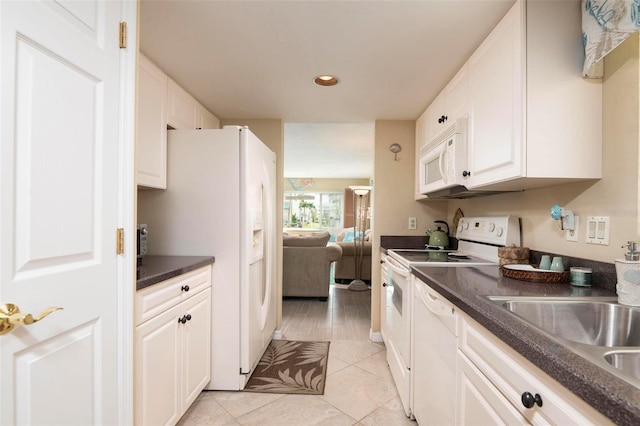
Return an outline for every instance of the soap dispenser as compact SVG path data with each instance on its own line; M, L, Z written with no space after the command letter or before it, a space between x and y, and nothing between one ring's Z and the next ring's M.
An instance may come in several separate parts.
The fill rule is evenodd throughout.
M640 254L637 242L629 241L621 247L628 249L624 259L615 259L617 282L616 288L618 296L618 302L622 304L633 306L640 306Z
M628 241L626 245L621 247L623 248L627 247L628 251L625 255L625 260L630 261L639 261L640 259L640 254L638 251L638 246L636 242L632 241Z

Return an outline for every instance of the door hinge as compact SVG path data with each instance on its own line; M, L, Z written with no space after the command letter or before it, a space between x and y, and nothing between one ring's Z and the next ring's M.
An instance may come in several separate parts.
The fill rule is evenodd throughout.
M126 48L127 46L127 23L125 22L120 22L119 41L119 47L122 48Z
M121 255L119 254L124 254L124 229L122 228L117 228L117 235L116 250L116 254Z

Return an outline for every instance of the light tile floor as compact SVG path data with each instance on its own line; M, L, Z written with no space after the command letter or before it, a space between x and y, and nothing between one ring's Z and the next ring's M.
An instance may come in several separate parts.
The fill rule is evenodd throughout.
M368 339L370 324L370 292L352 292L339 285L332 287L328 302L310 299L286 299L283 303L283 323L281 328L283 339L318 340L331 340L327 370L327 378L324 395L288 395L242 392L204 391L179 422L180 426L211 425L258 425L263 426L346 425L415 426L416 422L408 419L405 415L386 361L385 346L381 343L373 343Z

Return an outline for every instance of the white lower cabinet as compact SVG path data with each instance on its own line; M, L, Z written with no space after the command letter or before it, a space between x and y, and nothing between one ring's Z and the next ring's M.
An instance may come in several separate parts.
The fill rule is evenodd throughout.
M458 375L457 424L464 425L529 424L589 425L600 425L611 424L610 420L605 417L492 334L467 316L462 316L458 346L457 367ZM526 408L523 400L528 398L531 406Z
M512 425L529 423L484 375L463 353L459 351L457 359L459 372L458 377L458 397L457 424L464 425L494 425L505 424Z
M210 380L211 338L211 267L207 266L140 291L136 295L136 318L144 321L138 323L135 332L135 425L175 425ZM153 316L143 314L146 312L154 312Z

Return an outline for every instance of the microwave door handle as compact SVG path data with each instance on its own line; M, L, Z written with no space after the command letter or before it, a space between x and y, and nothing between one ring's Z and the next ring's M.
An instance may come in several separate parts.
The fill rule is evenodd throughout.
M446 144L444 144L443 148L440 154L438 164L439 166L440 174L444 183L447 184L447 177L444 170L444 159L446 151Z

